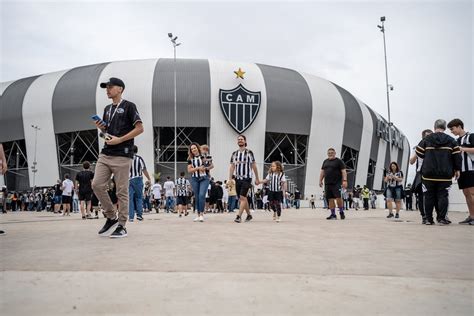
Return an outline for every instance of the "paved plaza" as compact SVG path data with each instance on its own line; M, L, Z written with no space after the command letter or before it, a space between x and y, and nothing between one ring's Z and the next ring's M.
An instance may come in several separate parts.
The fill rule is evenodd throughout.
M103 219L82 221L77 213L68 218L48 213L9 213L0 215L0 228L8 232L0 238L0 258L1 274L0 315L102 315L106 314L135 315L472 315L474 311L474 231L472 226L422 226L418 212L402 212L400 220L387 220L384 210L348 211L346 220L326 221L327 211L304 209L283 210L282 223L273 222L270 213L256 211L252 223L233 223L234 214L209 214L205 223L193 223L193 215L182 218L169 214L146 214L144 222L127 223L129 237L121 239L98 237L97 232L103 224ZM452 212L448 215L455 224L466 217L466 213Z

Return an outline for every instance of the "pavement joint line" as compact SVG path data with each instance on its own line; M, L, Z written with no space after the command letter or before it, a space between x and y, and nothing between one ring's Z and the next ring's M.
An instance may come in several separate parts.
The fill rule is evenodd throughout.
M269 275L292 276L311 276L327 278L336 277L346 277L363 278L367 277L372 278L381 278L404 279L429 280L450 281L462 281L469 282L474 281L474 278L457 278L455 277L449 278L422 277L418 276L406 276L383 274L376 275L366 274L322 274L308 273L268 272L247 272L243 271L241 272L235 271L231 272L195 271L167 271L145 270L95 270L0 270L2 272L8 272L19 273L23 272L44 273L80 273L84 272L107 273L116 273L120 272L135 273L179 274L218 274L227 275L231 274L250 275Z

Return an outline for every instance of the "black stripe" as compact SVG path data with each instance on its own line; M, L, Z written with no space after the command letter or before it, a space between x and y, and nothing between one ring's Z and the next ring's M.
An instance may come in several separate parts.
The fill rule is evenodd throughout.
M53 93L52 103L52 107L54 130L56 134L75 131L81 131L95 129L91 121L91 116L95 114L102 116L102 112L97 113L96 100L97 89L99 89L99 78L103 70L109 63L103 63L74 68L65 73L58 82Z
M8 86L1 97L0 102L0 142L10 141L23 139L25 138L24 131L22 110L24 98L30 86L39 76L34 76L15 81Z
M333 83L339 92L343 100L345 108L345 117L343 139L343 145L351 148L357 151L360 151L362 137L363 123L363 115L360 106L355 97L351 95L348 91L341 87Z

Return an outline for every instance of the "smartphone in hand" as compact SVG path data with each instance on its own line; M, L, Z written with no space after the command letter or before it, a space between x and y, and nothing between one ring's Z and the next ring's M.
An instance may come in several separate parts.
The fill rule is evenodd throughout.
M91 118L95 121L101 125L106 125L106 122L101 119L100 116L96 115L93 115Z

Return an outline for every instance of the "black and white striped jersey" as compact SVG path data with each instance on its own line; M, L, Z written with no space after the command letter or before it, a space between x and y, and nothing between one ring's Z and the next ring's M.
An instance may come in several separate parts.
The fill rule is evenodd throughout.
M190 185L189 181L185 178L180 177L175 181L176 191L176 196L188 196L189 191L188 190L188 189Z
M252 151L248 149L242 151L238 150L232 153L230 161L231 164L234 164L235 168L234 174L237 179L247 179L252 178L253 173L252 169L252 165L255 161L254 155Z
M474 171L474 154L470 154L466 152L461 152L462 160L462 167L461 172ZM467 132L466 134L462 136L457 139L458 145L461 147L470 148L474 148L474 134Z
M202 159L204 166L208 168L209 167L212 165L212 156L205 154L202 157ZM206 170L206 174L209 174L209 170Z
M190 165L194 168L200 167L200 166L204 165L203 157L201 156L196 156L188 160L188 165ZM205 176L206 174L206 172L202 172L196 171L192 173L192 177L196 177Z
M130 167L130 174L129 172L130 179L143 176L143 170L147 169L144 161L142 157L138 155L134 155L132 163Z
M267 184L270 191L282 191L283 187L283 183L286 182L286 176L283 174L285 173L268 173L266 180L270 181Z

